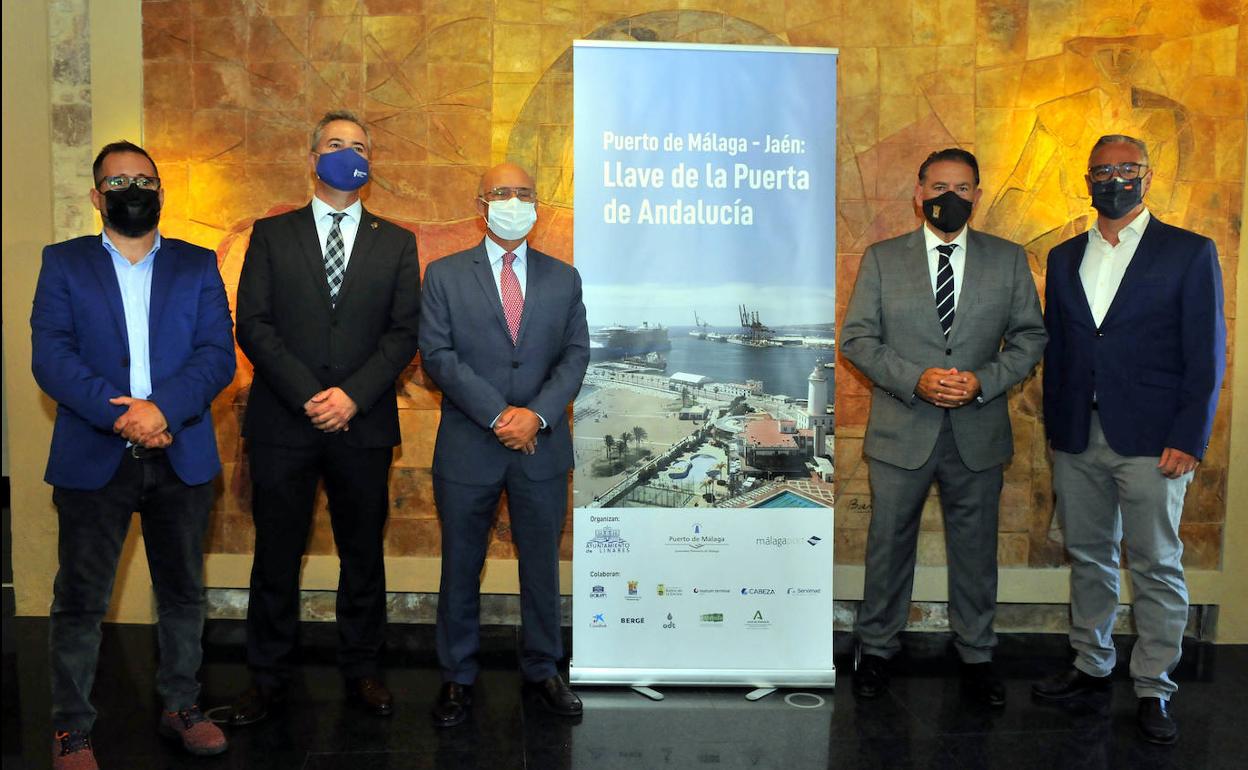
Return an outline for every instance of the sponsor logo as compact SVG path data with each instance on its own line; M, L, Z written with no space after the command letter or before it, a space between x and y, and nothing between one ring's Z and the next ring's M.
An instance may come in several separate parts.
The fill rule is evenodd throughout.
M644 624L646 618L642 617L621 617L619 621L621 625L637 625Z
M594 613L590 622L591 627L606 627L607 623L605 619L605 613Z
M640 601L639 588L639 581L635 580L627 580L627 594L624 599L627 601Z
M739 593L744 596L763 595L771 596L775 594L775 590L771 588L756 588L742 587Z
M683 593L683 589L679 587L661 583L656 586L657 595L661 597L670 597L681 596Z
M586 553L611 554L628 553L630 549L629 541L622 539L619 528L607 525L596 529L594 537L587 541L585 547Z
M765 629L770 627L770 621L765 618L761 610L756 610L745 623L746 628L755 629Z
M821 595L824 589L820 588L796 587L789 587L786 592L789 596L814 596Z
M716 613L704 613L699 615L699 622L703 625L720 625L724 622L724 617L723 613L714 612Z
M799 546L803 542L813 547L822 542L822 538L816 535L811 535L808 537L799 535L781 536L770 536L756 538L754 543L758 546L780 548Z
M606 595L605 587L601 585L594 585L591 590L591 598L604 598Z
M669 535L665 545L678 553L717 553L728 544L727 538L721 536L704 533L701 523L694 523L691 534L681 535Z
M696 587L691 590L695 594L727 594L731 593L730 589L717 587Z
M674 619L673 614L669 612L666 617L667 622L662 625L662 628L667 629L676 629L676 623Z

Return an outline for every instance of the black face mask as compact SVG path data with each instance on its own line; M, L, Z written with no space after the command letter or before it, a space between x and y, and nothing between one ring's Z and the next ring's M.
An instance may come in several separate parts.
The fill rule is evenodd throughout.
M1124 180L1112 178L1102 182L1093 182L1091 187L1092 206L1104 217L1115 220L1125 216L1142 202L1143 190L1142 179Z
M149 189L145 190L132 185L125 190L104 192L105 202L103 218L110 227L126 237L140 237L152 231L158 224L160 212L160 203L158 191Z
M972 212L973 203L959 196L951 190L940 195L923 201L923 211L926 218L934 227L945 233L956 233L964 226L969 219Z

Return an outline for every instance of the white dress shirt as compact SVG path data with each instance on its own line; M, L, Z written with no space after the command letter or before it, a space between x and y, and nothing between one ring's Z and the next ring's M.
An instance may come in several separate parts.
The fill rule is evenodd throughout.
M1146 208L1118 233L1119 242L1116 246L1109 244L1095 225L1090 230L1084 256L1079 269L1080 277L1093 318L1097 326L1101 325L1114 299L1151 217Z
M332 213L343 213L347 215L341 219L339 227L343 238L344 258L344 271L349 264L362 214L362 202L358 200L340 212L314 195L311 203L321 251L323 259L325 255L326 244L333 222Z
M966 249L968 228L964 225L955 238L948 243L957 246L949 257L954 276L954 298L955 316L962 288L966 256ZM934 302L936 296L939 252L935 248L946 243L934 234L929 226L925 223L922 228L924 234L932 293Z
M495 284L502 302L501 283L501 272L506 251L492 239L487 236L484 242ZM512 267L518 281L522 297L527 294L527 240L520 243L512 252L516 255L516 259L512 262Z

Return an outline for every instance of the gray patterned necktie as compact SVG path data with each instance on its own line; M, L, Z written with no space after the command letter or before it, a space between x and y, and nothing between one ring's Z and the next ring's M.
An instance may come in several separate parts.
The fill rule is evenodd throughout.
M347 215L341 211L329 214L334 220L327 238L325 246L324 261L330 296L332 306L336 306L337 297L345 275L345 256L344 241L339 222Z
M954 318L954 272L951 264L950 257L956 248L958 244L943 244L936 247L939 254L937 276L936 301L940 322L945 338L948 339Z

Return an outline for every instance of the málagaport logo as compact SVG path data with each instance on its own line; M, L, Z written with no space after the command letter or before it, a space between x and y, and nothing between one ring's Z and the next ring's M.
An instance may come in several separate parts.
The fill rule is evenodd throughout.
M771 535L764 537L756 538L755 544L759 546L776 548L795 547L805 543L809 546L816 546L824 540L819 535L811 535L807 536L798 535L796 536L785 536Z
M715 612L711 613L704 613L699 615L699 621L702 626L722 626L724 619L724 614L719 612Z
M687 535L668 535L666 546L674 549L674 553L717 553L729 544L726 537L704 533L700 523L694 523L692 527L692 533Z
M606 627L607 623L605 619L605 612L598 613L593 613L590 626L597 628Z
M765 618L761 610L755 610L749 619L745 623L746 628L753 629L766 629L770 627L770 621Z
M585 547L587 554L597 553L602 554L617 554L628 553L630 549L630 543L621 537L620 528L610 525L610 522L618 522L620 517L602 516L590 516L591 523L605 523L603 527L596 528L594 537L587 541Z
M770 596L775 594L775 590L771 588L761 587L744 587L740 589L740 594L743 596L754 596L758 595L765 596Z

